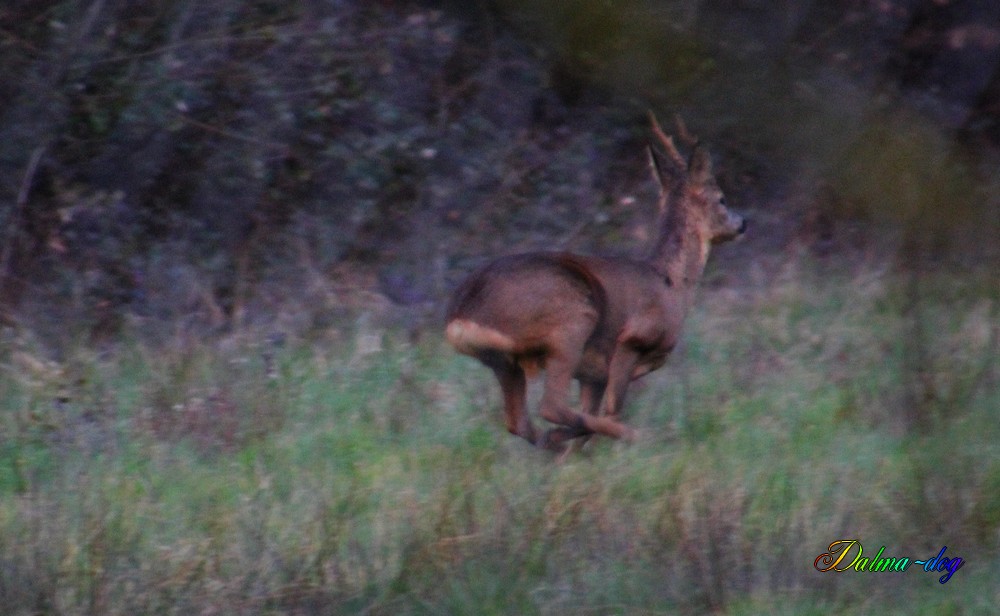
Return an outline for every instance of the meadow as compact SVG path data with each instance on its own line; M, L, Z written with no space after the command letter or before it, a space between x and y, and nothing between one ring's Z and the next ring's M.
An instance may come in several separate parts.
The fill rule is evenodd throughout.
M665 368L633 386L626 408L628 422L643 433L631 446L597 438L561 462L503 431L498 390L488 370L448 349L437 330L414 340L396 329L349 325L310 336L276 337L251 330L205 339L179 332L164 346L128 337L108 351L73 344L54 362L27 336L5 329L0 376L0 603L3 614L701 614L823 614L831 612L901 614L988 614L1000 603L1000 470L998 290L990 272L922 272L916 296L911 278L884 266L835 267L805 258L771 277L738 285L707 282L686 327L683 342ZM966 563L946 584L914 565L905 572L818 572L813 562L839 539L859 539L868 557L884 545L886 555L928 559L943 547Z

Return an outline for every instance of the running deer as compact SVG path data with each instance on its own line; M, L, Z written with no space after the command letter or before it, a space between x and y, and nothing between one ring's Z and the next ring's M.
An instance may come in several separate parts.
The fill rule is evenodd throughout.
M659 230L647 259L587 256L561 252L537 252L500 257L470 275L455 291L447 311L446 339L459 352L476 358L493 371L502 389L506 429L540 447L561 451L571 439L596 433L632 441L637 433L618 420L629 382L661 367L676 344L712 245L742 236L748 226L744 218L727 210L725 199L713 175L710 157L677 119L678 137L693 147L688 161L684 159L671 137L665 134L650 112L651 127L663 152L652 146L648 148L652 171L659 186ZM546 371L539 415L556 426L539 435L526 409L526 378L541 370ZM573 378L580 383L580 413L567 404Z

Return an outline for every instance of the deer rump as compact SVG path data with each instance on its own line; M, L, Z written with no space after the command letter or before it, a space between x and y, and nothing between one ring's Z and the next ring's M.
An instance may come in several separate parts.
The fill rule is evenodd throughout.
M536 443L536 434L525 409L524 378L547 368L545 392L541 404L542 417L561 426L549 431L538 444L558 449L563 441L596 432L619 438L633 438L634 432L616 421L627 382L661 366L675 343L669 325L684 318L679 311L670 310L669 283L642 261L541 252L503 257L476 271L456 291L448 310L446 337L459 352L476 358L495 371L503 389L509 431ZM571 379L581 381L581 413L574 412L564 405ZM619 368L618 387L606 392L616 355L626 363Z
M575 329L588 329L596 332L606 311L607 295L604 287L578 256L564 253L530 253L499 258L471 275L455 293L448 311L448 340L462 353L473 356L490 365L501 359L519 364L532 376L545 367L545 358L559 346L560 331L572 323Z

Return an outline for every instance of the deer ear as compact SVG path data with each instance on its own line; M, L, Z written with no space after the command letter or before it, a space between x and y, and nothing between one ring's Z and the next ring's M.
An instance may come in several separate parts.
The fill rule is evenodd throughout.
M693 149L688 167L688 172L689 176L694 182L701 183L705 182L711 179L713 174L711 157L707 150L703 147L699 145Z

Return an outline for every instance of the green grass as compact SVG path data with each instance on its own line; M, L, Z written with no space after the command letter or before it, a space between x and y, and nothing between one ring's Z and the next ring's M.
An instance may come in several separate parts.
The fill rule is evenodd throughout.
M999 599L995 574L1000 562L1000 441L995 290L931 276L922 294L921 326L935 336L914 362L904 285L890 276L807 274L750 291L704 290L686 329L684 342L666 368L632 389L627 420L644 435L631 447L597 438L562 464L504 432L499 411L499 394L487 370L449 350L435 335L416 345L386 330L380 346L295 341L273 349L250 334L153 350L133 342L104 357L73 348L60 363L44 362L28 340L16 340L0 361L0 604L8 614L312 614L316 613L727 614L913 613L986 614ZM868 550L919 559L934 555L942 545L968 563L944 586L930 573L818 573L812 562L835 539L858 538Z

